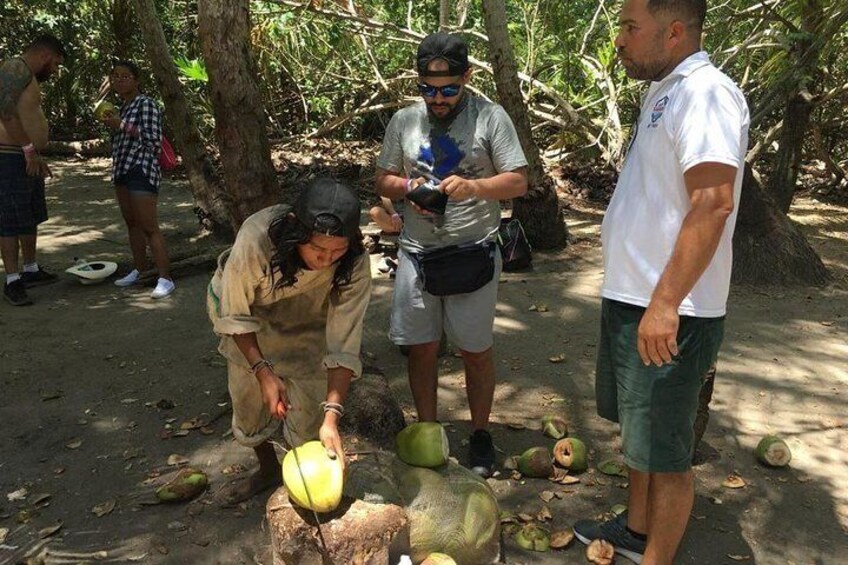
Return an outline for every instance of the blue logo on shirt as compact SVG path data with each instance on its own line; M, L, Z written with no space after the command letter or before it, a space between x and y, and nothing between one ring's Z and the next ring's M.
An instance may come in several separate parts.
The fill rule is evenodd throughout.
M654 124L661 118L669 100L668 96L665 96L656 103L652 112L651 117L651 123Z
M425 145L420 146L418 163L426 163L432 171L439 179L443 179L453 174L462 161L465 155L453 138L448 135L439 135L431 138L429 146Z

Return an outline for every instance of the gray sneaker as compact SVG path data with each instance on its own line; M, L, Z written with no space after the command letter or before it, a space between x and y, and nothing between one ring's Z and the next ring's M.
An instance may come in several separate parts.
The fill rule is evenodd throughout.
M642 562L647 543L632 536L627 530L627 511L606 522L595 520L581 520L574 524L573 529L576 537L583 543L587 545L596 539L602 539L607 541L615 547L615 552L638 564Z

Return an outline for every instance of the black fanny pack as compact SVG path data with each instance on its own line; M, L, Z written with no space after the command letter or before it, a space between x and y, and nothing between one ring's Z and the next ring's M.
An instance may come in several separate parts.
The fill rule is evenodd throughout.
M494 278L496 245L493 241L480 244L468 244L443 248L412 255L418 266L418 272L423 280L424 291L436 296L446 296L474 292L489 283Z

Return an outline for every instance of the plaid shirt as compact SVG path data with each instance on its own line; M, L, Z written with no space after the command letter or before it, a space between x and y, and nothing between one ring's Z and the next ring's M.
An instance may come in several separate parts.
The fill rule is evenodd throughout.
M144 95L140 94L131 101L122 105L120 110L121 124L121 129L112 136L112 178L113 182L132 168L139 165L142 172L155 187L159 187L161 176L159 157L161 149L162 130L161 125L161 113L155 101ZM125 131L127 124L137 128L139 137L134 137Z

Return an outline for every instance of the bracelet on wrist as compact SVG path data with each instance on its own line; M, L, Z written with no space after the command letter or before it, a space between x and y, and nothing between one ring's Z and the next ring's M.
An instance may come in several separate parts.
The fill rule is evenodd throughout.
M269 368L273 373L273 364L264 358L259 360L251 366L250 371L255 377L259 371L263 368Z
M415 179L409 177L406 181L405 189L405 193L409 193L412 189L412 185Z
M22 146L22 150L25 155L32 155L37 153L37 151L33 143L29 143L29 144Z
M342 404L331 402L322 402L320 405L322 409L325 414L329 412L336 414L339 418L343 417L344 413L344 408Z

